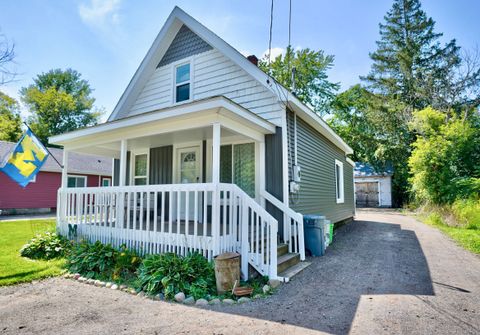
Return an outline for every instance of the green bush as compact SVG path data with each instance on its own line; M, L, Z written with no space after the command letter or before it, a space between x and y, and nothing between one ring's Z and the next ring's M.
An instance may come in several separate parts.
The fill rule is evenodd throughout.
M117 251L109 244L105 245L98 241L92 244L85 241L83 241L74 245L71 252L68 256L67 261L67 267L70 272L79 273L89 278L99 277L100 278L111 278L115 267L115 260Z
M138 270L138 284L141 289L149 294L157 294L162 292L167 299L172 299L176 293L183 292L187 295L191 295L196 299L203 298L208 295L216 293L215 276L213 264L207 261L202 255L195 253L182 257L172 253L146 256Z
M51 232L45 232L47 233L40 234L31 239L28 243L24 245L20 251L21 256L26 257L33 259L39 259L48 260L58 258L65 256L69 243L66 239L61 236Z
M121 245L119 252L115 252L115 265L113 271L112 277L111 279L115 281L133 281L136 277L136 272L138 268L142 261L142 258L133 250L129 250L125 245Z
M475 229L480 230L480 200L472 199L467 200L458 200L453 203L452 208L452 212L458 224L468 229Z

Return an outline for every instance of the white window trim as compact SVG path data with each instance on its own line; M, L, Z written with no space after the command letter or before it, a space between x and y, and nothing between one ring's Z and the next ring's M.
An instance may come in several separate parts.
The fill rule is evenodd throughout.
M105 187L109 187L113 185L111 185L112 183L112 179L110 178L102 178L101 181L101 185L99 186ZM105 186L103 184L104 181L108 181L109 183L109 185Z
M337 204L344 203L344 192L345 194L344 187L344 174L343 163L335 158L335 174L334 172L335 180L335 184L336 202ZM340 178L337 178L337 166L339 167L340 173ZM337 185L337 180L339 181L340 185ZM338 190L340 190L340 194L338 194Z
M179 105L193 101L193 93L194 71L194 64L193 57L188 57L190 58L182 59L176 62L173 62L171 66L172 68L172 105ZM189 81L186 81L179 84L176 83L176 71L177 67L188 64L191 65L190 66L190 77ZM189 99L178 102L176 100L176 90L177 86L183 85L187 83L191 84L189 85Z
M130 185L133 186L135 185L134 181L138 178L146 178L146 185L149 185L149 168L150 170L149 161L149 154L150 150L149 149L145 149L145 150L132 151L131 153L130 166ZM146 176L135 176L135 164L136 156L138 156L139 155L146 155L147 157L147 163Z
M84 187L87 187L87 183L88 179L87 176L81 175L79 175L67 174L67 188L68 186L68 178L72 177L73 178L83 178L84 180ZM76 189L76 186L75 187Z

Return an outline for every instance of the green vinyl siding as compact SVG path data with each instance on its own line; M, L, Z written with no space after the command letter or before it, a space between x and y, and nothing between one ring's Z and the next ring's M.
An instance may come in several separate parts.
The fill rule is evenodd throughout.
M354 212L353 168L351 164L346 161L345 153L312 127L299 117L297 117L297 162L301 169L301 174L300 191L298 195L290 195L290 206L295 210L303 214L320 214L335 223L352 217ZM336 203L335 158L343 163L344 181L344 203ZM292 112L288 112L287 117L288 128L289 164L289 179L292 179L292 167L294 160L294 117Z

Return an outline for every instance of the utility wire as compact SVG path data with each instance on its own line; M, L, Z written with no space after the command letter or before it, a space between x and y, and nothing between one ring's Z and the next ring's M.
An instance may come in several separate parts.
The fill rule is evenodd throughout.
M271 73L271 57L272 41L273 23L273 18L274 4L274 0L271 0L270 18L269 37L269 56L268 54L269 62L269 76Z

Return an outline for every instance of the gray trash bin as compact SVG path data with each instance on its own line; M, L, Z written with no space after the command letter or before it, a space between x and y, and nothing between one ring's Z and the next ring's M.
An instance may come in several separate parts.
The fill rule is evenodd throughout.
M325 251L324 228L324 224L323 222L325 218L324 216L316 215L304 215L303 219L304 221L304 230L305 248L310 252L312 256L323 256Z

